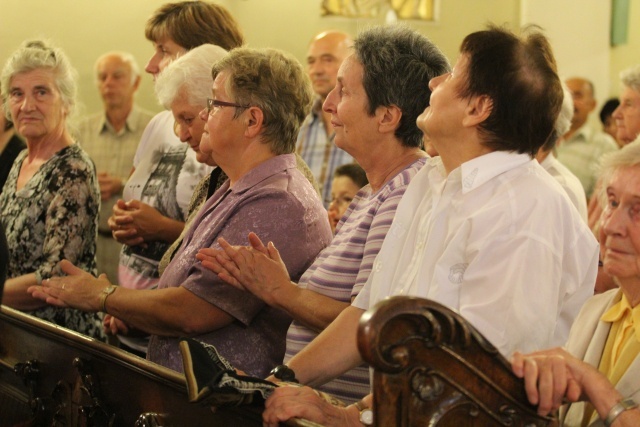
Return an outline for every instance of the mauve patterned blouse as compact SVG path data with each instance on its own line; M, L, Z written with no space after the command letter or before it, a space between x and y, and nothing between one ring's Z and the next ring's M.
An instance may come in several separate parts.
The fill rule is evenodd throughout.
M232 245L248 245L247 234L253 230L265 243L271 240L278 249L292 280L296 281L311 264L320 251L328 245L332 237L326 213L316 192L309 182L297 169L294 154L287 154L268 159L240 179L230 189L228 181L208 199L186 234L182 245L160 279L158 289L181 286L232 316L235 320L227 326L192 338L211 344L236 367L254 376L265 377L274 366L282 363L285 347L285 337L291 318L282 311L270 307L253 295L224 283L211 271L203 267L195 257L199 249L205 247L220 248L216 240L222 236ZM178 338L153 335L148 348L148 359L182 373L182 366Z

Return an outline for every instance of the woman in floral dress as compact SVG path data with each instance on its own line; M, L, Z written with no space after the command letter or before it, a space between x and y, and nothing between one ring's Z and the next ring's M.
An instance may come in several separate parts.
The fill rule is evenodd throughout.
M66 121L75 104L76 85L75 72L62 51L41 41L31 41L23 44L7 61L0 78L5 109L9 113L17 131L26 140L27 148L20 153L14 162L0 197L0 222L6 233L10 256L7 279L3 293L3 304L43 319L93 337L104 338L99 314L48 306L42 301L33 299L26 291L29 286L39 284L44 279L60 274L57 265L63 259L68 259L87 271L96 274L95 256L97 217L99 206L99 193L94 167L89 157L72 139L66 125Z

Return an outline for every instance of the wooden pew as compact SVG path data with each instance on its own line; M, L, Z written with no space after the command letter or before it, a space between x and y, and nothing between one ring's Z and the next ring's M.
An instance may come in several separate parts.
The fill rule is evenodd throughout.
M184 376L114 347L1 305L0 310L0 427L11 426L196 426L224 427L262 426L261 405L217 410L214 414L210 408L188 402ZM288 422L287 426L309 426L313 424L301 420Z
M511 372L510 364L487 340L459 315L439 304L425 299L406 297L393 297L383 301L363 315L358 329L358 347L363 357L374 369L373 385L374 395L374 419L377 426L469 426L556 426L556 419L537 416L536 408L529 404L524 389L524 383Z

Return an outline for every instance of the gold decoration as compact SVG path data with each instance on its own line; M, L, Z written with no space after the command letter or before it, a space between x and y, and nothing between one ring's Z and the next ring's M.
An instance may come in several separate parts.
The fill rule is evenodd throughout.
M321 7L321 15L336 15L349 17L368 18L374 18L382 15L389 10L393 10L399 19L410 19L433 20L433 0L323 0Z

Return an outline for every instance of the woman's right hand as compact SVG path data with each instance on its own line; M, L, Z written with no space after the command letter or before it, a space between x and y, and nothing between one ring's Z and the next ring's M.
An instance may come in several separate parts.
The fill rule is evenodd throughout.
M105 334L110 335L128 335L129 331L129 327L123 321L108 314L105 314L103 321L103 325Z

